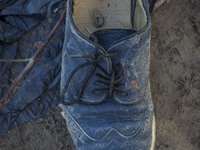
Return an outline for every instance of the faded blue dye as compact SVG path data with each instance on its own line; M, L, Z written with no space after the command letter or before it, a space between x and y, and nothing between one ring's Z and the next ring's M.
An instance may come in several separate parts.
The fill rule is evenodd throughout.
M96 89L103 89L104 87L94 85L93 83L99 79L94 75L101 72L97 68L86 87L81 98L82 102L69 106L61 105L63 112L62 114L66 120L67 126L77 150L86 150L97 149L106 150L115 149L119 150L132 149L140 149L147 150L151 149L152 137L153 108L150 90L149 77L150 53L150 34L151 30L150 17L148 11L148 1L142 0L143 1L148 21L146 25L141 31L128 34L123 38L114 42L110 40L111 46L106 45L99 46L101 53L106 54L117 52L120 54L115 57L102 59L97 63L108 72L106 73L111 73L112 67L117 74L119 70L117 64L121 62L124 66L122 80L118 84L124 83L125 87L120 91L129 94L125 97L121 97L114 94L112 98L107 98L108 94L93 94L92 91ZM75 26L72 18L72 14L71 10L73 1L69 0L67 10L65 32L65 39L63 49L61 80L61 92L62 92L68 77L73 70L78 66L90 60L85 58L70 58L71 55L95 54L95 47L93 42L82 35ZM77 93L91 68L89 66L79 70L73 77L65 96L65 102L72 102L77 95ZM105 36L107 31L93 33L97 36L101 34ZM120 35L120 30L117 30L118 34Z

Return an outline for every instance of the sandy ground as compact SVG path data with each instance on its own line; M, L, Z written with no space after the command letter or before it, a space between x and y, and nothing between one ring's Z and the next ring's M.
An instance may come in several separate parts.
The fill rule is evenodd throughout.
M169 0L152 14L152 31L151 54L151 85L152 95L154 102L157 128L156 126L156 145L155 150L200 150L200 0ZM64 120L61 116L59 107L56 107L43 117L34 122L25 123L19 127L8 132L4 137L0 139L0 150L52 150L75 150Z
M156 150L200 150L200 0L171 0L170 2L164 5L152 14L152 31L151 54L151 83L152 95L154 102L157 127L157 133Z

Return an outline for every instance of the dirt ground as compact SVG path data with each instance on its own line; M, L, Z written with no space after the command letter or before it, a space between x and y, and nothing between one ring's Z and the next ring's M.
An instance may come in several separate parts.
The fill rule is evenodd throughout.
M200 0L171 0L170 2L164 5L152 14L152 30L151 53L151 83L152 95L154 102L157 127L156 144L155 150L200 150Z
M152 14L152 30L151 53L151 89L155 108L156 124L157 124L156 131L156 143L155 150L200 150L200 0L169 0ZM59 107L56 107L43 117L34 122L25 123L19 127L8 132L5 136L0 139L0 150L64 150L75 150L64 120L61 116Z

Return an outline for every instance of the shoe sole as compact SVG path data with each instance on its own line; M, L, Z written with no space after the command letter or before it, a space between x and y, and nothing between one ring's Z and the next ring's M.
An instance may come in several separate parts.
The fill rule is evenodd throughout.
M153 115L153 119L152 132L152 144L150 145L152 145L150 150L154 150L155 144L156 128L155 115Z

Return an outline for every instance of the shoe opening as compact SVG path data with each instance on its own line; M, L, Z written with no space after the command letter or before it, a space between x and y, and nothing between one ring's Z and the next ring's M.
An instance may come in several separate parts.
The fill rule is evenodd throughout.
M99 30L110 29L128 29L138 31L142 29L146 25L147 21L147 16L143 6L143 1L141 0L73 0L73 19L76 26L81 33L88 38L89 38L89 34L85 29L86 26L91 32L95 32Z

